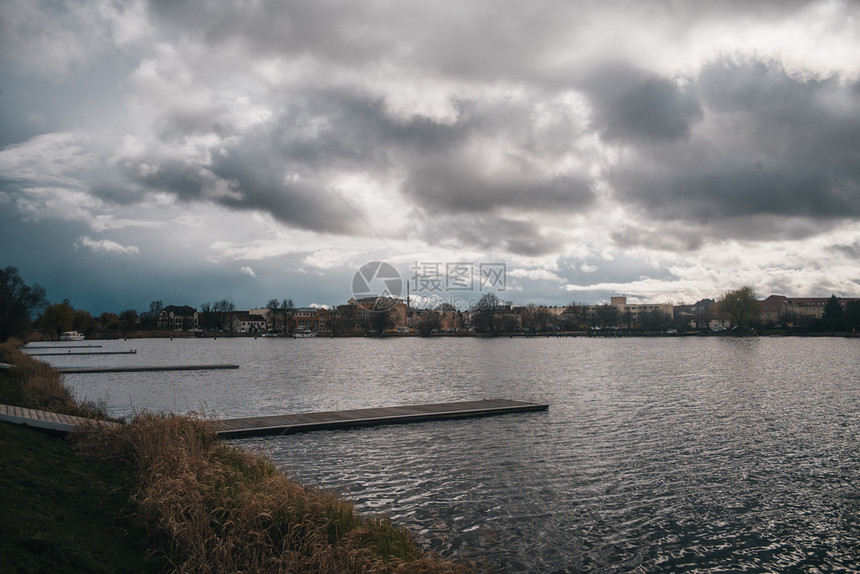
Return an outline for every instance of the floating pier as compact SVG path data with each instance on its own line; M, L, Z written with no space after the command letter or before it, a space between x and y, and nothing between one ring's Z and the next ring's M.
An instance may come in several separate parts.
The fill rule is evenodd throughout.
M213 420L214 430L222 437L228 439L254 436L291 434L323 430L342 429L454 419L470 418L548 410L549 405L529 402L497 399L487 400L387 407L281 415ZM0 404L0 421L22 424L65 434L71 433L76 426L83 424L97 424L113 426L119 423L96 421L80 417L8 405Z
M76 416L62 414L39 410L0 404L0 420L16 424L21 424L63 434L70 434L76 426L84 424L95 424L114 427L117 423L94 420Z
M500 399L360 409L284 415L224 419L214 421L215 431L224 438L237 438L253 436L294 434L304 432L420 422L461 418L469 418L548 410L549 405L528 402Z
M72 352L71 349L66 352L36 353L28 353L28 355L32 357L51 356L73 356L96 355L120 355L137 354L137 350L121 351L94 351Z
M175 365L153 366L135 366L113 367L54 367L55 370L64 374L99 373L136 372L179 371L200 370L213 370L238 369L240 365L230 364L203 364L199 365Z
M46 345L32 346L26 345L20 348L22 351L26 351L42 349L75 349L98 348L102 348L102 345L95 345L87 344L85 345Z

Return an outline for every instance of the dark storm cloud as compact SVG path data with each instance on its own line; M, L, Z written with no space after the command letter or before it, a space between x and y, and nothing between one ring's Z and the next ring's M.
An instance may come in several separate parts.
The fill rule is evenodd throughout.
M457 246L465 245L492 253L508 253L530 257L546 255L556 250L562 241L560 237L545 231L537 221L521 221L495 217L465 214L467 215L452 215L435 218L422 231L421 238L431 244Z
M604 135L608 140L619 139L631 139L648 143L681 139L689 135L691 123L701 118L702 114L701 109L691 94L683 92L673 83L660 79L649 79L617 97L610 110L606 110L607 128Z
M678 83L622 64L604 65L593 74L589 74L584 83L585 89L595 106L597 122L603 136L607 141L647 145L686 139L690 133L691 126L702 118L703 112L695 94Z
M231 208L267 211L280 221L306 229L339 233L360 232L364 216L360 203L345 196L330 183L340 174L366 174L371 180L383 182L392 173L400 174L404 184L396 192L406 194L414 204L433 214L488 213L508 208L531 212L580 212L592 206L594 196L589 179L574 175L542 176L542 172L579 128L569 117L571 111L561 107L549 127L535 127L536 101L506 100L495 102L456 101L454 117L440 122L417 114L403 119L389 112L383 99L358 89L298 90L275 101L273 117L241 134L230 123L236 120L218 106L193 111L184 106L161 111L157 135L162 143L140 156L125 158L119 163L136 184L175 195L185 202L203 199ZM217 142L188 158L171 155L168 150L200 135L216 136ZM488 160L484 155L488 146L500 148L499 157ZM102 185L103 197L109 197L112 189Z
M196 163L163 159L158 162L158 170L150 174L128 173L137 183L146 186L149 190L169 193L186 203L198 201L210 201L231 209L264 211L271 214L275 219L298 228L337 233L366 233L352 209L356 208L352 202L348 205L335 194L305 166L294 162L291 167L275 149L247 145L241 149L219 149L217 156L211 165L204 166Z
M359 2L262 2L255 6L239 3L221 3L201 9L197 4L162 1L151 1L150 12L162 26L212 45L234 45L252 57L296 57L307 56L341 65L364 65L370 62L378 63L408 57L413 68L439 71L451 77L490 77L497 79L535 73L533 54L552 51L553 39L563 33L569 36L583 19L575 16L573 7L539 5L532 9L506 10L491 2L422 4L381 1ZM570 16L563 22L558 19L558 10Z
M374 11L373 4L346 2L337 3L277 2L268 1L252 5L240 2L221 2L217 4L152 0L149 4L150 13L159 25L209 45L239 47L250 56L295 56L302 53L312 53L316 56L344 61L361 61L371 53L388 48L390 39L386 31L391 22L373 21Z
M164 110L158 134L164 146L138 157L124 159L121 163L128 177L152 190L172 194L186 202L201 200L212 201L232 209L265 211L280 221L299 228L336 233L366 233L361 205L336 189L330 181L341 172L378 172L387 168L386 148L392 143L386 140L416 138L429 130L404 130L386 121L378 101L341 91L321 92L311 90L286 98L276 117L239 135L231 122L235 121L223 108ZM193 136L216 135L217 142L189 158L173 157L163 152Z
M687 139L668 146L642 145L631 149L609 177L619 199L640 209L645 216L660 221L711 223L699 231L716 235L731 233L740 238L771 234L782 237L804 237L822 230L839 220L860 217L860 103L855 84L843 84L838 78L814 79L790 76L781 66L759 62L737 63L716 62L704 67L692 84L704 114Z
M860 260L860 239L850 244L842 244L833 246L829 249L832 251L843 254L852 259L856 260Z
M133 205L140 202L144 199L145 192L140 189L140 186L132 185L126 180L121 180L117 177L109 180L98 181L89 188L89 192L105 202L122 205Z
M474 167L458 158L443 158L412 169L404 191L414 197L417 203L432 213L472 212L483 213L511 209L529 212L546 212L555 210L569 212L585 211L592 203L595 198L587 180L573 177L560 177L547 181L542 181L533 176L518 174L514 177L503 175L489 176L477 173Z
M457 101L459 113L454 125L437 125L433 130L407 129L403 132L411 134L407 140L399 133L395 136L393 156L408 170L402 191L417 204L431 213L486 213L514 208L530 212L582 212L591 207L595 198L590 179L576 174L544 175L545 170L581 129L569 116L571 111L562 107L554 108L550 127L539 126L535 118L538 102L527 99L493 102Z
M231 118L229 112L225 106L199 105L188 105L168 110L153 124L153 129L159 138L168 142L178 142L190 137L212 134L222 139L235 135L235 130L232 126Z
M641 247L669 252L695 250L703 246L704 242L702 231L699 225L693 228L685 225L673 228L671 234L667 234L661 229L643 229L631 226L621 230L613 231L610 235L611 239L618 245L624 248Z
M149 12L160 27L213 46L238 47L250 57L310 57L342 65L366 65L407 58L411 68L474 81L539 81L545 85L568 86L572 63L586 57L586 64L613 57L588 53L595 29L610 39L604 52L624 43L624 38L614 39L614 35L627 33L626 25L642 26L653 25L671 41L680 41L700 22L778 21L811 4L805 0L743 2L726 0L703 3L681 3L671 0L651 2L564 2L555 0L503 5L491 0L408 3L387 0L316 2L277 1L200 3L150 0Z

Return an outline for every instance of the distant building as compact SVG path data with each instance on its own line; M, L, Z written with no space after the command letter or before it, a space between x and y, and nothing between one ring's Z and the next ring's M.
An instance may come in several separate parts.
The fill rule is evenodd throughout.
M369 297L359 299L351 298L346 305L337 306L337 313L341 320L345 321L347 328L357 330L366 328L372 313L383 311L389 312L395 328L407 327L407 313L406 302L400 298L382 297Z
M315 332L325 331L330 314L328 309L319 307L303 307L291 310L291 315L294 328L302 330L306 329Z
M635 322L642 314L653 312L658 312L666 316L671 319L674 318L674 308L672 304L666 303L628 304L625 296L618 296L610 298L610 305L616 307L623 318L629 312Z
M720 318L717 313L717 303L711 299L707 298L699 301L692 305L682 305L674 307L674 315L676 319L682 319L690 327L697 330L721 330L727 328L729 324L728 320L724 318Z
M829 298L793 297L791 298L779 295L771 295L760 302L761 310L761 322L774 324L795 318L805 318L818 319L822 318ZM846 302L859 300L857 298L837 298L844 309Z
M198 329L198 313L193 307L187 306L178 306L170 305L162 309L157 318L157 327L163 330L184 331Z
M261 317L265 320L266 324L266 330L275 330L274 325L274 315L271 309L267 308L252 308L254 309L249 309L248 313L252 315L257 315ZM276 311L277 314L280 315L280 313Z
M265 332L267 328L266 320L264 316L247 312L237 312L233 315L232 322L232 330L241 333L258 333Z

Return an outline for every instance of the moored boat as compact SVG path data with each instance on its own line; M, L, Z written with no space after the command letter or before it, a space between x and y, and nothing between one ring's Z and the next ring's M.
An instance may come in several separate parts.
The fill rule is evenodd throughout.
M61 341L82 341L86 338L84 335L76 331L68 331L60 334L59 339Z

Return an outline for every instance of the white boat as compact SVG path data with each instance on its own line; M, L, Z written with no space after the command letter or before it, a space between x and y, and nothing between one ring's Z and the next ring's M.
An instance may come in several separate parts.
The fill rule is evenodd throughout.
M82 341L86 338L84 335L76 331L67 331L69 332L64 332L60 334L59 339L61 341Z
M315 337L317 334L313 332L306 328L304 329L298 329L293 332L293 338L304 338Z

